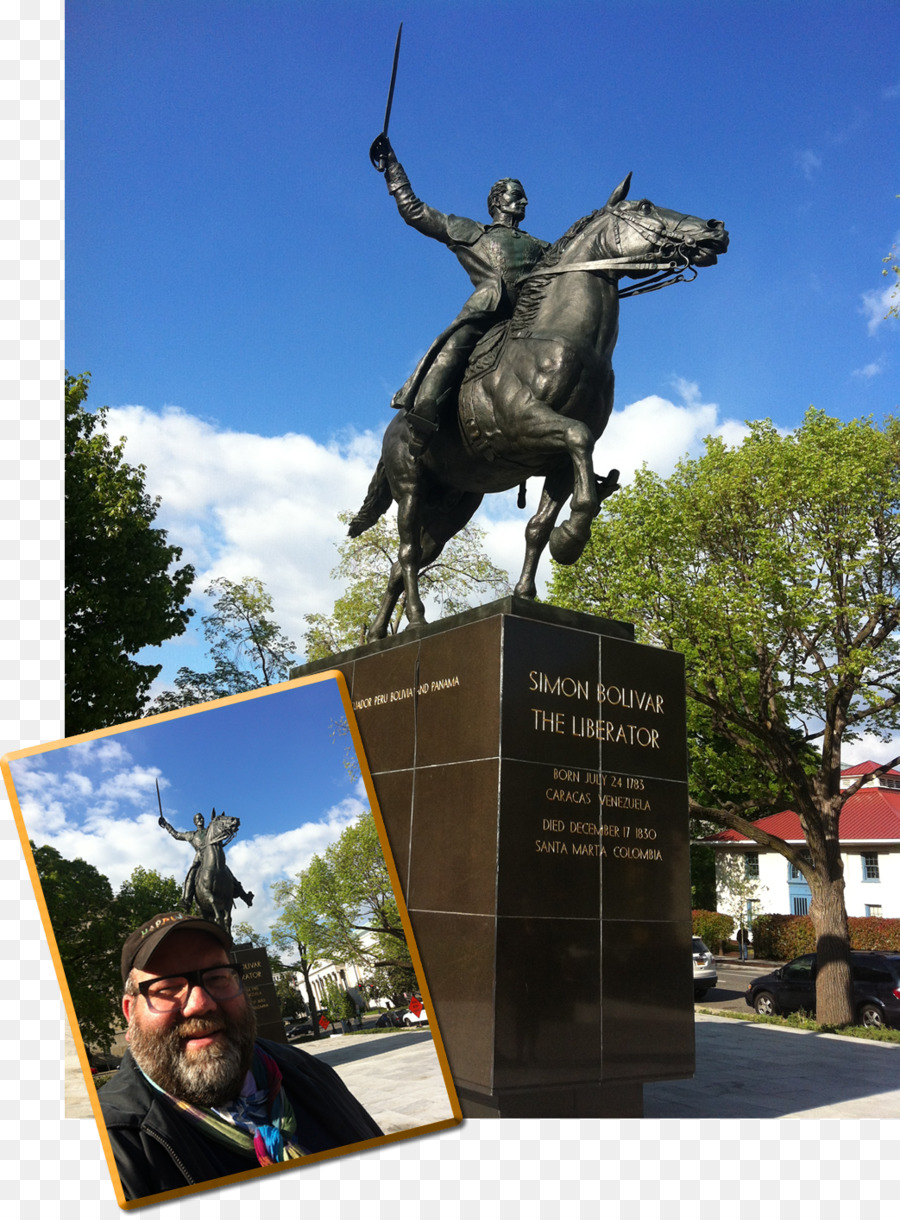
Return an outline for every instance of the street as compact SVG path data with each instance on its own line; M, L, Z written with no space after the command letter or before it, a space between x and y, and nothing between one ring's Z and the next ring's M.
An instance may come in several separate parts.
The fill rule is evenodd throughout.
M744 994L749 983L756 978L769 972L775 968L773 964L766 962L751 962L746 965L723 965L720 960L717 965L718 979L717 986L708 992L705 997L695 1002L695 1008L709 1009L713 1011L728 1010L741 1011L749 1014L752 1010L748 1007L744 999Z

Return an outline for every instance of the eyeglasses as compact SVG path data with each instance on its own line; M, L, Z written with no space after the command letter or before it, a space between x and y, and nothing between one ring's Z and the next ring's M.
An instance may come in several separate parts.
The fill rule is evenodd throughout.
M165 1013L182 1009L187 1002L193 988L199 985L214 1001L225 1001L235 998L243 992L242 964L224 964L203 969L185 972L178 976L170 976L144 980L138 984L138 990L144 997L151 1011Z

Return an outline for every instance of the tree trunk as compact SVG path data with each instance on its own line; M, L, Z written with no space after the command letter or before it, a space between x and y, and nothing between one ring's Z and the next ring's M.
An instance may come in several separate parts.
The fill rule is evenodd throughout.
M817 937L816 1020L821 1025L841 1026L854 1023L855 1016L852 994L852 982L850 961L849 930L844 899L844 883L842 875L828 879L816 877L812 885L812 902L810 911Z

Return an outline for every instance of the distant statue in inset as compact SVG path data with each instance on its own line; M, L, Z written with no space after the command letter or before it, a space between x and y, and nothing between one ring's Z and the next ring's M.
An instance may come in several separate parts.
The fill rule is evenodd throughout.
M201 813L194 815L194 831L178 832L160 812L159 823L173 838L191 843L196 854L184 881L182 904L188 913L195 903L202 917L223 926L230 934L232 913L235 898L241 898L249 908L252 904L254 896L252 892L246 892L226 865L224 847L234 838L240 827L240 819L217 813L213 807L209 827Z

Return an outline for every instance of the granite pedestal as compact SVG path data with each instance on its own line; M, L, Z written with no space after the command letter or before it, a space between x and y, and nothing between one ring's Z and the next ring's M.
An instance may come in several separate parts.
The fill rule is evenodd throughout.
M643 1082L691 1076L694 1064L684 678L680 655L635 644L630 626L510 598L294 671L292 677L337 667L346 679L463 1112L470 1117L640 1117Z
M258 1035L271 1041L287 1043L282 1014L268 958L265 949L248 944L238 944L234 950L234 959L243 966L244 991L256 1015Z

